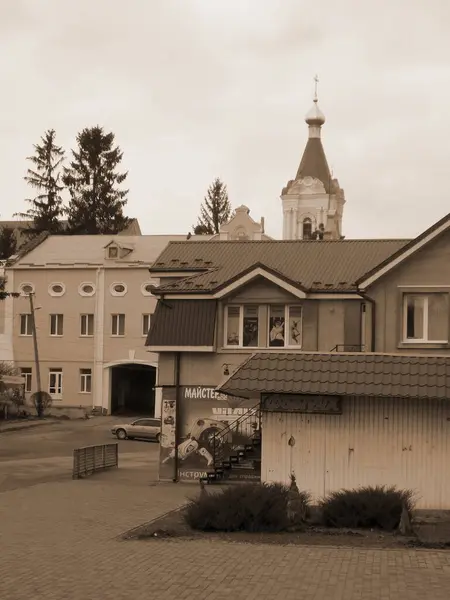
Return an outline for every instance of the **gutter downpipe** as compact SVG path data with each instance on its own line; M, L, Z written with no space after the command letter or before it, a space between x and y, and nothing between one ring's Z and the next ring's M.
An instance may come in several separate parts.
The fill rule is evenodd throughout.
M175 358L175 444L173 484L179 482L178 464L179 466L179 432L180 430L179 423L180 409L179 411L180 403L180 373L181 353L176 351Z
M376 304L374 299L370 297L364 292L358 289L358 292L362 299L371 304L371 336L370 351L375 352L376 342L375 338L376 330Z

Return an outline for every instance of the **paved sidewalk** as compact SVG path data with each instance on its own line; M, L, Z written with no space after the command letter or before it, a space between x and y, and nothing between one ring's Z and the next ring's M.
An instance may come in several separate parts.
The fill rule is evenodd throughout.
M6 421L0 421L0 434L4 432L9 432L46 426L61 423L61 419L55 419L49 418L39 419L21 419Z
M84 480L44 484L0 494L1 519L0 530L0 598L7 600L91 600L147 600L152 597L161 600L223 600L228 599L257 600L414 600L425 597L435 600L448 600L450 581L450 553L427 551L370 550L315 547L264 546L205 541L123 541L116 538L123 532L178 506L197 491L196 486L178 484L150 485L136 479L125 485L115 471Z

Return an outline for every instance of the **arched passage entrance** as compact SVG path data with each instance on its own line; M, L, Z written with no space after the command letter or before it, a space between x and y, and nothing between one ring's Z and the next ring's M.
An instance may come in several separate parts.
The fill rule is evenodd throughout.
M112 415L142 416L154 416L155 412L155 397L156 375L157 370L155 365L151 365L141 362L134 361L124 362L113 364L108 366L110 371L110 410Z

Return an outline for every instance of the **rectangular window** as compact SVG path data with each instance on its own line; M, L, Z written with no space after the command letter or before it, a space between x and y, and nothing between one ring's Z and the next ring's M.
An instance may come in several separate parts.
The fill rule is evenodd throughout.
M63 334L63 314L51 314L50 317L50 335L53 336L62 336Z
M143 336L147 336L150 328L151 320L151 315L149 314L143 314L142 317L142 334Z
M403 308L403 341L408 342L448 343L448 295L441 293L434 293L432 294L405 294Z
M296 347L300 348L302 343L302 308L300 305L296 306L272 305L269 308L269 347Z
M226 312L225 317L226 321L225 334L225 340L226 346L253 347L257 347L259 338L259 307L255 305L245 305L241 306L230 306L226 307Z
M49 372L49 386L48 390L53 399L61 399L62 395L63 387L62 388L63 380L63 376L62 369L52 368Z
M111 336L125 336L125 314L112 314L111 327Z
M92 374L91 369L80 369L80 392L83 393L91 393L92 389Z
M20 317L20 335L23 336L31 336L32 334L32 317L31 313L26 313L28 314L21 314Z
M80 314L80 336L86 337L93 336L94 332L94 314Z
M29 394L32 390L32 368L27 367L27 368L20 368L21 374L25 379L25 392Z

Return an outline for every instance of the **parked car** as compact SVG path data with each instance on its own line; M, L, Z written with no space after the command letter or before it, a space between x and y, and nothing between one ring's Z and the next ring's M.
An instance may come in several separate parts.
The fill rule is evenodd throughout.
M156 418L141 418L129 423L116 425L111 430L112 434L116 436L119 440L132 439L141 439L154 440L159 443L160 439L161 420Z

